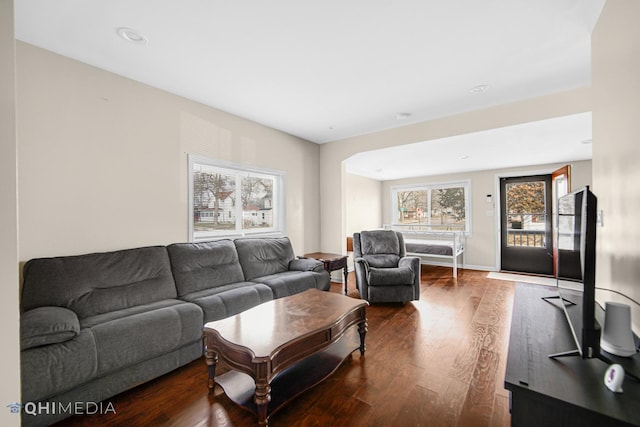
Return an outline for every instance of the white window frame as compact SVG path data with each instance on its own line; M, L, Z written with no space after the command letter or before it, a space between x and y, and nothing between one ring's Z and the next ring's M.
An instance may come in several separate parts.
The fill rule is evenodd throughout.
M285 236L286 224L286 193L285 189L286 177L286 172L212 159L198 155L188 154L188 191L189 241L194 242L212 240L222 238L229 238L247 236ZM243 210L242 203L237 202L235 208L235 230L217 230L205 232L194 230L194 185L193 181L194 171L198 165L206 166L224 174L239 177L261 177L273 179L274 183L272 208L273 212L273 226L266 228L242 229L243 217ZM241 200L241 187L240 180L236 178L236 192L238 201Z
M431 183L426 183L406 185L396 186L391 186L391 222L395 225L399 224L398 211L399 213L397 192L406 191L428 191L427 200L429 212L431 202L430 191L440 189L459 187L464 187L465 203L465 230L463 230L466 236L470 236L472 232L472 216L471 193L471 180L462 180L460 181L455 181Z

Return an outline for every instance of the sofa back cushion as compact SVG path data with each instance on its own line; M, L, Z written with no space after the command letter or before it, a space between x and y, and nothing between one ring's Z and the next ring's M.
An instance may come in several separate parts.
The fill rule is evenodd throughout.
M44 306L57 306L67 308L75 312L80 319L99 314L163 300L177 295L166 247L156 246L110 252L71 256L32 259L25 264L21 306L23 311Z
M295 258L292 246L288 238L283 237L281 238L241 238L234 241L246 280L251 280L255 278L274 274L287 271L289 267L289 262Z
M360 247L361 251L361 255L371 266L383 268L387 267L397 267L400 258L405 255L404 242L401 234L391 230L374 230L370 231L362 231L360 237L361 243Z
M198 291L233 283L245 281L244 276L238 257L235 245L231 240L219 240L219 241L195 243L181 243L169 245L168 250L179 297Z

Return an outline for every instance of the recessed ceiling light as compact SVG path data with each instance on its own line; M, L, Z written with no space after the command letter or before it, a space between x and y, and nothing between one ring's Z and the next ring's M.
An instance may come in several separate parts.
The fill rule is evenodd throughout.
M405 120L411 117L411 113L401 112L403 113L397 113L396 118L396 120Z
M472 94L473 93L477 94L485 92L489 87L489 85L483 84L484 85L479 85L475 86L469 90Z
M119 27L116 31L119 36L123 39L129 42L136 44L144 45L148 44L148 39L137 31L133 29L125 27Z
M581 144L588 145L588 144L592 144L592 139L586 139L582 141L581 140Z

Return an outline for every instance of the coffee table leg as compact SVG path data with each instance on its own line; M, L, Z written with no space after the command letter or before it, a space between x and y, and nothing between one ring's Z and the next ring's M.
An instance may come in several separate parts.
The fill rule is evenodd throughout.
M271 399L270 390L271 392L271 388L266 380L258 380L256 383L256 387L255 391L254 400L257 406L258 424L261 426L268 426L268 421L267 417L268 409L268 405Z
M208 348L207 348L205 352L205 360L208 367L208 371L209 375L208 383L209 393L213 392L215 385L215 380L214 382L216 366L218 361L218 356L216 352Z
M360 337L360 351L361 355L364 355L365 349L365 336L367 332L367 325L368 327L366 320L358 324L358 330Z

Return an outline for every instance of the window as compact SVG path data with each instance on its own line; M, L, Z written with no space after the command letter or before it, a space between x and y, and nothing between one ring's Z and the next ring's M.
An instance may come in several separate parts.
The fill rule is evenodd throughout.
M428 226L429 230L458 231L471 232L470 222L471 212L469 199L470 191L470 181L430 184L412 186L392 187L392 223L399 225L413 225Z
M273 171L217 161L197 156L189 155L189 179L190 231L191 241L205 240L216 237L264 233L277 233L284 234L285 224L284 211L284 186L285 172Z

